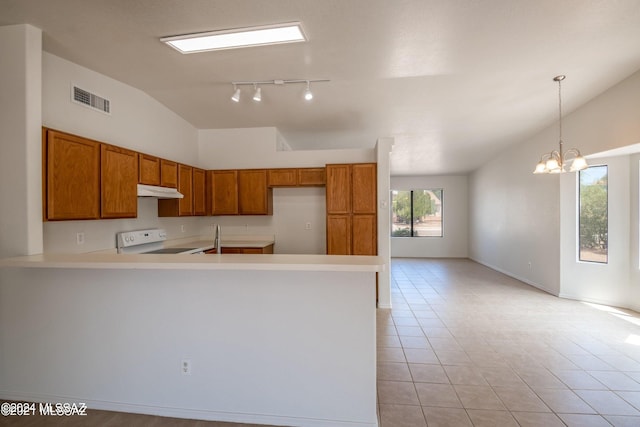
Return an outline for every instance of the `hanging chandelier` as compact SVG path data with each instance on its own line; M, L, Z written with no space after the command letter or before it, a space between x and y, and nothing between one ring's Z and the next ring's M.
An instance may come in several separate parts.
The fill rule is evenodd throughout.
M559 75L552 79L558 83L559 115L559 150L554 150L548 153L543 154L533 173L535 174L550 173L562 173L567 172L567 167L570 163L569 173L585 169L588 165L586 160L575 147L563 152L562 127L562 109L561 82L567 77L563 75Z

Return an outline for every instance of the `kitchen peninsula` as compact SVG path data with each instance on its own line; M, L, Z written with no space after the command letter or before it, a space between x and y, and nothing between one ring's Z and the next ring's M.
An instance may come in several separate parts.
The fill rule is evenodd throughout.
M0 260L0 345L5 351L0 366L0 397L32 401L83 401L91 408L211 420L301 426L376 426L375 307L376 272L383 270L381 258L370 256L288 255L175 255L97 254L44 254ZM29 300L29 304L17 305L13 302Z

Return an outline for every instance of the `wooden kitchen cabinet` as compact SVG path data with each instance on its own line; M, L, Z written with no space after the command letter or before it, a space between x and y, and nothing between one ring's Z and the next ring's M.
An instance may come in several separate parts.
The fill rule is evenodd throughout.
M158 199L158 217L193 216L193 168L187 165L179 164L178 167L178 184L177 189L184 197L180 199Z
M274 245L272 244L262 248L250 247L222 247L222 254L274 254Z
M178 163L169 160L161 159L160 162L160 186L174 188L178 188Z
M205 186L206 178L205 180L206 174L205 170L193 168L193 215L198 216L203 216L207 214L206 207L206 184Z
M326 166L326 208L328 214L351 214L351 209L352 182L351 180L351 164L331 164Z
M377 216L374 214L354 214L351 218L351 240L352 238L351 251L352 255L377 255Z
M101 183L100 214L101 218L133 218L137 217L137 187L139 170L138 165L138 153L134 151L106 144L101 144L101 165L100 169Z
M272 215L272 189L267 187L267 171L263 169L257 170L239 170L237 175L238 181L238 213L241 215Z
M377 170L375 163L371 164L355 164L351 165L352 171L352 214L375 214L377 211Z
M274 254L274 245L272 244L262 248L248 247L223 247L221 253L224 254ZM205 251L205 254L217 254L218 250L216 248Z
M138 178L138 183L142 184L159 186L161 184L160 177L161 174L160 169L160 159L156 157L140 153L138 155L138 163L139 167Z
M216 170L214 171L208 171L207 188L207 194L209 209L211 215L238 215L238 182L237 178L238 172L235 170Z
M43 129L43 165L46 169L43 170L44 216L46 220L67 220L98 219L100 215L100 143L95 141L49 129Z
M327 243L327 254L356 255L377 255L377 168L375 163L364 163L362 164L349 164L327 165L326 169Z
M332 255L351 255L351 238L352 234L351 229L351 216L347 214L327 214L327 221L326 231L327 243L327 254Z
M208 172L207 187L207 204L211 206L208 210L213 215L272 215L272 189L267 186L267 169L248 169L246 170L216 170Z
M312 186L325 186L326 182L325 175L325 167L320 168L292 168L270 169L267 170L267 181L268 187L289 187Z
M293 187L297 186L298 182L298 169L294 168L287 168L283 169L271 169L267 170L267 185L270 187Z
M323 167L321 168L302 168L298 169L298 180L297 182L298 186L325 186L326 184L325 168Z

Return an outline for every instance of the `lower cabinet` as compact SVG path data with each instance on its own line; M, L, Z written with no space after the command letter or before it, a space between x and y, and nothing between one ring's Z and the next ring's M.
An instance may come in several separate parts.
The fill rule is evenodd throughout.
M248 247L223 247L221 253L224 254L274 254L274 245L272 244L262 248ZM204 252L206 254L218 254L217 249L212 249Z

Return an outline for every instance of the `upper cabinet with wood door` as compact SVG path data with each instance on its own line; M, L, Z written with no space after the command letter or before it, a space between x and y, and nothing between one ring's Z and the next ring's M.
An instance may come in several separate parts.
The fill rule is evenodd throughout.
M238 195L237 170L216 170L207 172L207 197L208 211L213 215L238 215Z
M268 185L267 169L248 169L246 170L216 170L208 172L207 187L207 198L209 206L208 210L213 215L271 215L273 200L272 190Z
M319 168L291 168L269 169L267 171L267 183L268 187L289 187L320 186L325 186L325 170L324 166Z
M192 190L193 196L193 215L199 216L203 216L207 214L206 205L206 171L198 168L193 168L193 177L192 175L193 186Z
M377 211L377 168L375 163L368 163L364 164L351 164L352 178L352 214L375 214Z
M326 208L328 214L351 214L351 209L352 185L351 164L332 164L326 166Z
M49 129L43 129L43 136L44 178L44 217L48 220L67 220L98 219L100 215L100 143L91 140Z
M160 185L164 187L177 188L178 186L178 163L169 160L161 159L160 162Z
M298 178L298 169L294 168L283 168L279 169L267 169L267 185L270 187L293 187L297 186Z
M187 165L179 164L178 167L178 190L184 197L180 199L158 199L158 217L190 216L193 215L193 168Z
M238 170L238 211L240 215L272 215L272 189L267 186L267 171L263 169L258 170Z
M377 168L375 163L367 163L363 164L344 164L326 165L327 195L327 254L356 255L377 255Z
M325 186L326 184L325 167L319 168L298 168L298 186Z
M139 164L139 168L138 183L142 184L160 186L160 159L156 157L140 153L138 154Z
M101 144L101 218L135 218L137 215L137 187L139 170L138 169L138 154L137 152L106 144Z

